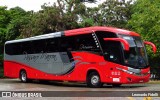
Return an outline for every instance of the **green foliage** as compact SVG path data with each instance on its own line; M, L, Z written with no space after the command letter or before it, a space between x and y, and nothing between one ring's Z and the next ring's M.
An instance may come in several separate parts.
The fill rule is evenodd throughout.
M126 2L124 1L126 0L106 0L105 2L101 4L97 7L93 8L88 8L87 11L87 15L85 15L89 18L93 18L95 25L108 26L112 26L116 27L125 28L128 20L130 19L132 11L131 13L132 4L133 5L131 0Z
M9 13L7 10L7 7L1 7L0 5L0 48L4 48L3 47L5 40L5 36L7 29L6 29L9 22L10 22L10 18ZM0 49L0 54L3 53L3 49Z
M5 77L3 75L3 54L0 54L0 78L1 78Z
M95 25L94 24L94 20L91 18L86 18L78 25L81 27L87 27Z
M4 71L0 66L0 78L4 78L4 73L3 75Z
M29 21L28 20L26 17L27 15L29 18L29 14L24 10L22 8L16 7L9 10L7 10L7 7L1 7L0 5L0 49L1 47L0 52L0 67L4 66L3 65L3 50L5 41L15 39L19 37L21 33L20 30L23 26L25 24Z
M42 6L42 10L38 12L34 13L33 14L31 18L31 22L26 25L25 26L22 30L22 37L27 37L36 35L49 33L57 31L62 31L64 30L77 28L79 27L78 24L77 19L78 21L78 16L79 14L84 12L85 10L85 6L81 3L76 0L70 1L72 0L57 0L58 4L58 6L55 2L52 6L49 6L45 4Z
M149 55L150 61L151 66L155 68L156 67L160 67L160 61L159 63L160 55L160 13L160 1L158 0L137 0L134 5L133 8L132 13L133 11L132 17L129 21L128 23L128 27L132 30L137 32L140 33L143 39L149 41L153 42L157 47L157 52L154 56L153 53L151 51L151 49L148 45L147 47Z
M0 54L0 62L3 62L3 54ZM3 63L0 63L0 66L3 66Z
M26 12L26 11L19 7L16 7L11 9L10 8L9 13L11 17L11 20L9 24L8 25L6 34L6 38L7 40L11 40L16 39L19 35L20 37L21 31L20 29L24 28L23 27L23 25L27 24L29 21L29 15L28 17L29 13Z
M1 7L0 5L0 28L3 29L1 28L6 28L8 23L10 22L10 17L12 16L9 16L9 11L7 11L7 7L2 7L4 6ZM1 33L1 29L0 31Z
M92 3L97 2L97 0L78 0L76 1L85 2L91 2Z
M116 0L109 0L105 2L97 7L93 8L88 8L79 0L57 0L57 5L55 2L53 5L49 6L46 4L43 5L41 11L32 14L32 15L30 23L26 24L24 28L23 26L21 33L21 37L28 37L36 35L44 34L53 32L58 31L68 30L71 29L83 27L87 27L95 25L107 26L126 27L126 24L131 15L131 10L132 6L131 1L125 2L125 0L120 1Z

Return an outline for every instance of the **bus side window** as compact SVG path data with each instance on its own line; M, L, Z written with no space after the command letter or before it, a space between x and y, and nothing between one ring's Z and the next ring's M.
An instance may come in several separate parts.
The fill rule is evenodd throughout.
M75 51L76 49L76 44L75 46L76 42L75 44L75 38L73 37L65 37L58 39L60 40L59 47L60 50L58 51L62 52L71 51Z
M46 52L45 48L46 50L46 41L44 40L35 40L34 42L33 40L34 52L37 53L45 53Z
M77 44L75 40L75 37L70 37L66 40L68 41L68 46L67 51L76 51L76 44Z
M59 51L62 52L66 52L67 51L68 43L68 42L65 37L63 37L59 39Z
M58 52L58 39L56 38L51 39L45 40L47 41L46 50L47 53L56 52Z
M5 47L6 49L5 50L6 54L11 55L18 55L22 53L21 48L21 44L19 43L14 43L10 44L6 44Z
M32 45L32 41L28 41L26 42L22 42L22 47L21 45L22 53L22 54L26 53L29 54L33 54L34 52L34 50L32 49L34 49Z
M87 51L96 52L100 52L100 48L98 47L97 46L95 40L93 38L92 34L87 34L85 35L76 37L77 39L76 38L76 42L78 46L77 50L78 48L78 51Z

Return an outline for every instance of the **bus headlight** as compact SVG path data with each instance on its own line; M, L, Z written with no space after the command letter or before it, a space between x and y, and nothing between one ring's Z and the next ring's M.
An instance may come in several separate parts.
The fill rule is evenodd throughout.
M133 74L135 73L128 70L116 67L118 70L125 72L129 74Z

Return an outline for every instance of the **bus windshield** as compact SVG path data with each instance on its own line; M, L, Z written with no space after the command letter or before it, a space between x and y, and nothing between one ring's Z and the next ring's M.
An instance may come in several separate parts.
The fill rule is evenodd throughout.
M145 47L143 42L140 37L136 37L123 35L119 35L120 37L128 41L130 46L129 51L124 51L124 63L129 66L132 66L136 68L144 68L148 66L148 60Z

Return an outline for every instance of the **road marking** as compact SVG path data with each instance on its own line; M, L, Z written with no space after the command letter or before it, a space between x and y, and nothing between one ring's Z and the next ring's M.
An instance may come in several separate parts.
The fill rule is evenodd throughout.
M144 99L142 100L152 100L152 98L150 97L144 97Z
M130 100L136 100L132 97L126 97Z

